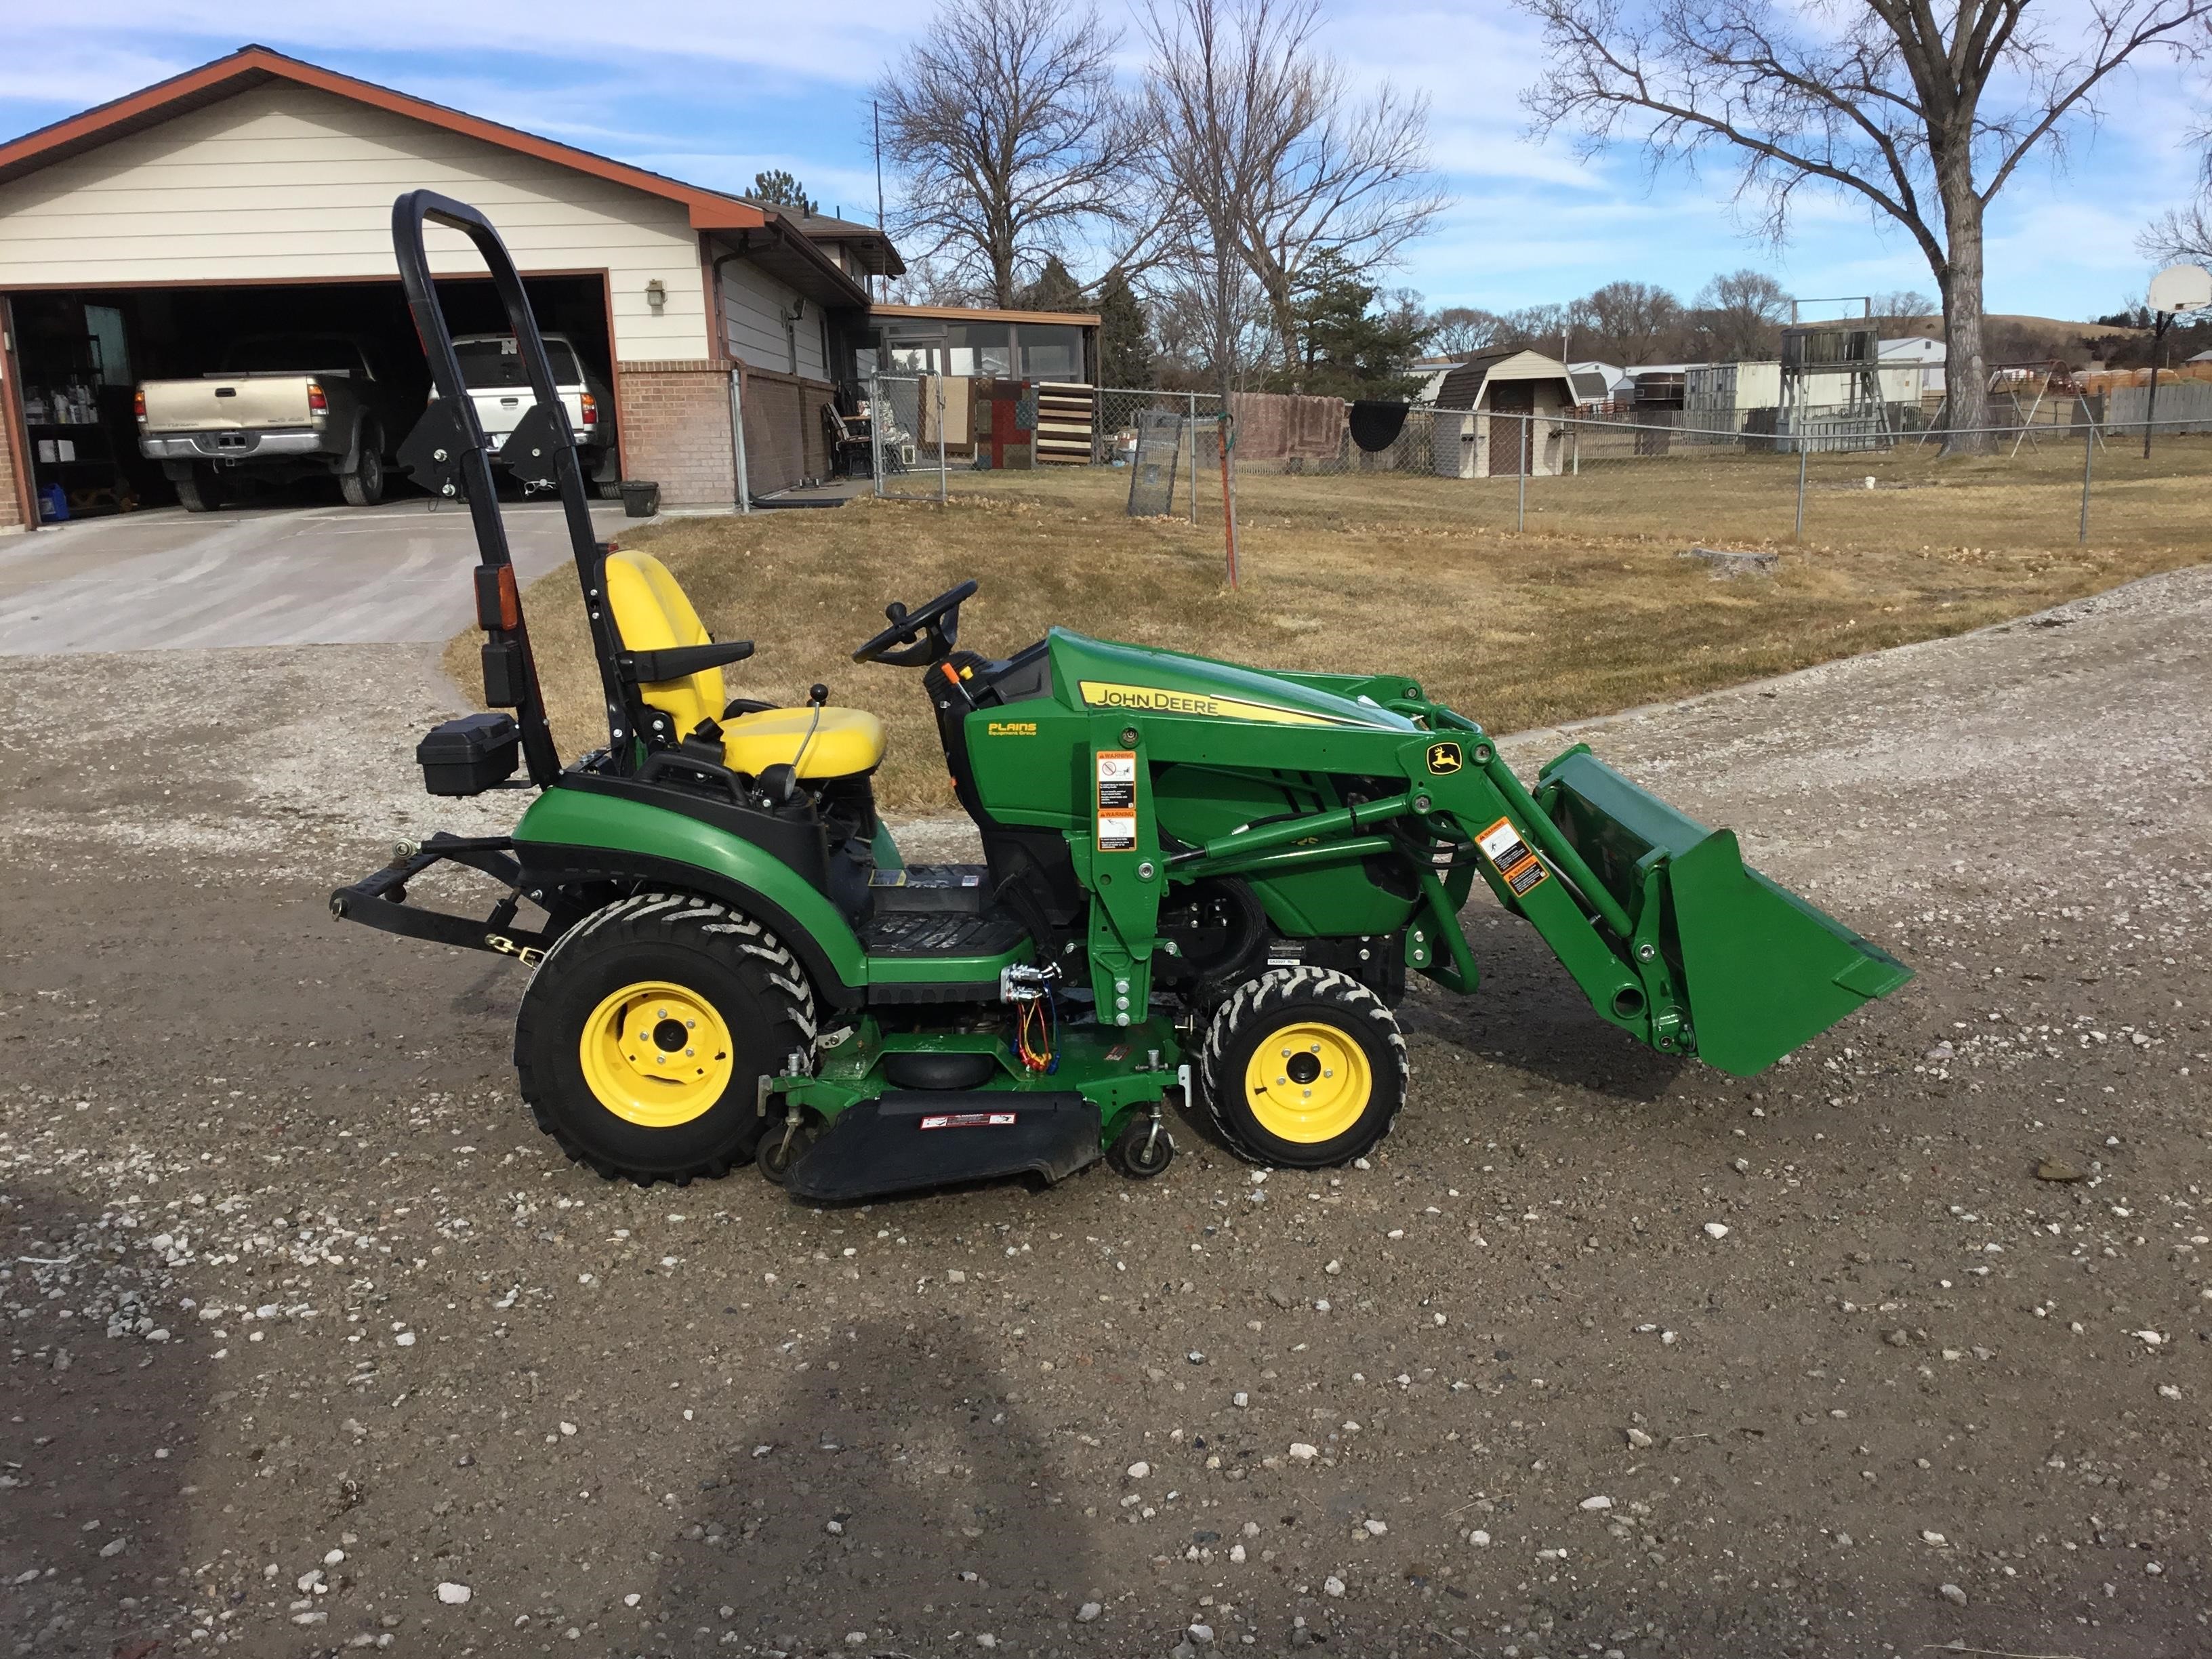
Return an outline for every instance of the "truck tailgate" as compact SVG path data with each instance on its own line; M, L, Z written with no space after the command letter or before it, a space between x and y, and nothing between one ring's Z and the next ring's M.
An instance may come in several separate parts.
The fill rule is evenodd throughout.
M526 386L513 390L494 388L471 389L471 395L482 428L488 438L502 439L513 433L523 413L535 402L534 392ZM584 431L580 389L559 388L561 398L573 430L581 436Z
M306 427L311 423L307 375L248 375L145 382L141 388L145 400L144 428L150 432L185 432Z

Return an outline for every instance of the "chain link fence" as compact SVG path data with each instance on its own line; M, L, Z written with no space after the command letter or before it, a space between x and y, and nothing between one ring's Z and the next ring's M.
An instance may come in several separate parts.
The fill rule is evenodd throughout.
M1413 410L1388 441L1368 450L1346 439L1333 452L1253 459L1240 432L1234 450L1241 524L1247 527L1347 525L1405 512L1482 531L1663 539L1721 553L1802 542L1838 548L1964 550L2195 543L2212 550L2212 501L2190 486L2212 483L2212 441L2201 421L2101 422L2079 409L2074 420L1939 430L1869 410L1753 410L1752 420L1721 427L1644 419L1589 419L1563 415Z
M1137 389L1045 388L1066 412L1032 467L996 472L989 485L1094 498L1102 484L1121 510L1218 526L1231 500L1241 526L1327 528L1398 520L1447 529L1656 539L1723 552L1802 543L1838 549L2063 549L2093 545L2212 545L2212 416L2189 405L2147 422L2140 402L2081 397L1999 406L1994 423L1970 431L1943 427L1942 410L1909 403L1636 412L1626 416L1419 407L1357 414L1335 398L1237 397L1231 469L1222 468L1221 400L1216 394ZM945 381L882 375L872 384L879 494L940 499L990 467L957 412L935 407Z
M949 490L944 382L942 377L875 375L869 381L867 414L875 493L878 495L945 501Z

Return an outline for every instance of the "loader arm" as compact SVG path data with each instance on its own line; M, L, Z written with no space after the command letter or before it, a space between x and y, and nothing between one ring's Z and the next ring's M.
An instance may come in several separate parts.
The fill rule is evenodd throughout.
M1479 974L1458 915L1479 874L1504 908L1530 922L1602 1018L1661 1052L1700 1058L1736 1075L1753 1075L1870 1000L1904 985L1911 971L1812 905L1743 865L1733 832L1708 830L1576 746L1549 763L1532 793L1480 726L1391 677L1280 676L1315 690L1369 701L1415 726L1329 733L1331 768L1403 781L1383 798L1235 829L1168 858L1170 880L1264 876L1429 849L1418 875L1419 900L1404 935L1405 965L1462 994L1475 989ZM1246 733L1248 744L1295 746L1283 739Z

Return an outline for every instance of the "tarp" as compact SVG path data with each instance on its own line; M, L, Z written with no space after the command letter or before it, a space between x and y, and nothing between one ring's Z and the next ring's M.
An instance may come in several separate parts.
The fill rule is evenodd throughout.
M1347 405L1337 398L1290 394L1245 393L1232 396L1231 410L1236 427L1235 441L1238 459L1249 462L1335 459L1343 453L1347 436Z

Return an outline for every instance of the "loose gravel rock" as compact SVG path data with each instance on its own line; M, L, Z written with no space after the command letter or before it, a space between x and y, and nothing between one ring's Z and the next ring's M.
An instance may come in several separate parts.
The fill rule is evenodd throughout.
M684 1189L606 1186L563 1161L520 1112L506 1057L520 975L507 963L333 925L324 898L403 836L505 826L515 798L440 804L419 793L411 745L453 703L420 653L366 647L0 661L0 749L14 854L0 878L0 1317L9 1342L0 1449L0 1635L19 1654L164 1650L734 1653L1165 1652L1204 1624L1216 1651L1893 1655L1930 1643L2024 1652L2194 1653L2212 1638L2211 1488L2198 1378L2212 1328L2206 1101L2212 909L2212 574L2185 571L2003 629L1504 745L1522 770L1575 738L1697 816L1740 826L1750 860L1906 957L1921 978L1758 1079L1734 1080L1616 1041L1528 932L1483 902L1467 918L1486 981L1468 1001L1416 990L1404 1010L1418 1085L1396 1133L1363 1168L1259 1178L1182 1124L1183 1158L1155 1183L1094 1172L1042 1194L1012 1187L817 1212L744 1173Z

